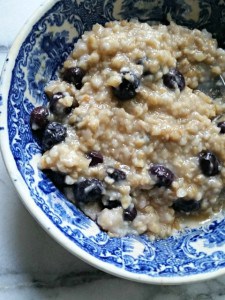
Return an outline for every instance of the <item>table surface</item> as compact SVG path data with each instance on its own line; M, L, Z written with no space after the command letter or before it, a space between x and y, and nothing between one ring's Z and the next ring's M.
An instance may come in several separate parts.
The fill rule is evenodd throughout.
M161 286L147 285L128 281L108 275L93 268L72 255L50 238L29 214L22 204L10 180L1 157L0 158L0 199L4 210L0 212L0 299L67 299L85 300L90 298L93 300L110 299L145 300L150 299L159 300L163 299L170 300L195 300L210 300L208 299L218 300L225 299L225 276L205 282L176 286ZM8 0L6 1L0 0L0 70L1 70L8 51L19 30L23 25L25 21L44 0Z

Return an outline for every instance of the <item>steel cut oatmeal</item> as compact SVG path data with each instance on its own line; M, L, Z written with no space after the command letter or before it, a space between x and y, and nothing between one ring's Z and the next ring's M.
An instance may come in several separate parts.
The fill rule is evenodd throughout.
M103 26L96 24L90 32L85 32L64 64L58 80L50 82L45 91L49 100L48 107L36 107L31 114L31 125L33 130L42 131L42 142L43 154L40 160L40 166L79 208L112 236L123 236L129 233L139 234L146 233L151 236L165 237L172 234L174 230L179 228L179 221L182 215L199 215L207 213L212 215L218 208L219 196L225 184L225 119L223 115L225 108L222 95L213 95L203 92L204 83L212 82L225 71L225 51L217 48L217 44L208 32L188 29L175 24L150 26L146 23L120 21L113 21Z

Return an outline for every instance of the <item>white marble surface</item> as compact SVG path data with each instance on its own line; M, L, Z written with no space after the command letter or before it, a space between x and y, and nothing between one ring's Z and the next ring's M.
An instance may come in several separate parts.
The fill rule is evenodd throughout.
M5 169L2 159L0 157L0 196L1 206L5 209L0 211L0 299L14 300L15 299L61 299L65 300L69 299L84 300L88 299L97 300L105 299L110 300L118 299L133 300L146 300L150 299L159 300L163 299L170 300L218 300L225 299L225 276L205 282L193 284L177 286L157 286L140 284L116 278L99 271L91 267L70 254L48 236L28 213L21 203ZM26 20L44 0L0 0L0 68L1 70L8 50L12 43L18 31L22 26Z

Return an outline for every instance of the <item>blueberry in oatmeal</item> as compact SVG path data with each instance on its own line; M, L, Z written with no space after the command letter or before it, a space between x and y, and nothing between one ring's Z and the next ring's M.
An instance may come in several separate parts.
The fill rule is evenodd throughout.
M70 113L72 109L72 106L68 107L66 107L60 103L60 99L61 101L64 97L62 93L60 92L57 93L52 95L49 99L49 108L52 113L59 116L62 116Z
M59 100L63 98L63 93L59 92L54 94L49 98L49 107L51 112L56 114L60 113L60 105L58 105Z
M45 128L49 121L48 122L49 110L46 108L48 107L41 106L34 108L31 113L30 122L32 130L40 130Z
M125 222L126 221L133 221L137 215L137 211L135 207L133 206L134 207L129 207L126 209L125 209L123 214Z
M112 236L124 236L128 234L147 234L151 239L167 237L183 227L183 216L197 218L207 214L213 217L220 209L222 204L220 195L225 185L225 140L223 118L225 114L224 95L216 93L213 98L200 87L225 75L225 50L217 48L217 43L206 30L191 30L171 22L166 26L162 24L152 26L136 21L113 21L103 25L95 24L90 32L85 32L75 45L74 49L64 63L58 79L49 82L45 89L49 102L50 113L43 128L43 154L38 162L41 170L50 170L63 175L64 182L58 185L66 185L65 192L70 191L66 196L105 231Z
M111 209L116 208L120 206L121 206L121 202L118 200L110 200L107 202L108 203L104 205L104 209L105 208Z
M45 129L43 136L42 143L43 150L46 151L50 149L55 145L65 140L67 134L67 130L65 126L61 124L56 122L51 122L53 123L49 123Z
M65 174L57 172L55 172L51 170L45 170L45 172L44 172L55 185L61 190L63 190L63 188L67 186L65 182Z
M82 80L85 75L85 71L81 68L77 67L72 67L64 70L63 75L63 80L65 80L67 82L74 84L75 86L78 90L81 89L82 85Z
M87 155L87 157L91 159L91 161L89 165L90 167L98 165L99 163L103 163L103 157L101 153L96 151L90 151Z
M175 177L171 170L159 164L157 164L152 166L151 166L149 170L150 174L151 175L155 178L156 186L159 187L170 187L173 181L174 181L174 177Z
M216 125L220 128L220 133L223 134L225 133L225 122L223 121L224 122L220 122Z
M164 74L163 77L163 82L165 85L166 86L171 89L175 89L177 87L182 91L184 89L185 85L185 81L184 77L180 71L176 68L171 68L168 73Z
M182 198L175 200L172 206L172 207L176 212L187 213L195 212L199 210L201 206L201 201L197 201L192 199L185 199Z
M203 150L199 155L199 165L202 172L205 176L213 176L217 175L220 171L220 166L219 162L217 158L212 152Z
M129 100L135 97L136 93L136 89L137 89L140 83L140 81L138 77L132 72L123 72L121 75L121 82L118 87L114 87L113 90L114 95L120 100Z
M126 176L125 172L124 172L121 170L112 168L108 168L107 171L108 176L114 180L116 182L123 180L127 179L126 178Z
M100 201L102 199L104 188L102 182L97 179L84 179L74 184L73 189L75 200L76 201L79 203L84 203Z

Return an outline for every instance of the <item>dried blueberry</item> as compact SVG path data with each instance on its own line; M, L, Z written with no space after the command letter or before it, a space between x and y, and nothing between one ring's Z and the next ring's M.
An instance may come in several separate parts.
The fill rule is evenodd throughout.
M135 207L129 206L128 208L124 210L123 216L125 221L132 221L136 218L137 214L137 211Z
M44 129L48 123L49 122L48 120L49 112L47 108L48 107L40 106L35 108L34 108L32 112L31 113L30 118L30 122L32 130L37 130Z
M91 161L89 165L90 167L95 166L100 163L103 163L103 157L101 153L96 151L92 151L88 153L87 156L87 157L91 159Z
M120 206L121 206L121 202L118 200L108 200L107 204L104 205L105 208L111 209L116 208Z
M116 97L120 100L128 100L134 98L136 94L136 90L138 87L140 83L140 81L139 79L134 73L130 72L123 72L122 75L122 81L119 86L115 88L113 86L113 92Z
M172 208L177 212L187 213L194 212L199 210L201 206L201 201L198 201L190 199L190 200L182 198L180 198L173 202Z
M168 73L163 75L163 81L164 85L171 89L175 89L177 85L181 92L185 87L185 81L184 76L180 73L178 69L174 68L171 68Z
M114 168L109 168L107 171L108 176L114 180L116 182L121 181L126 179L126 175L125 172L124 172L121 170Z
M225 121L221 122L220 121L217 125L220 129L220 133L223 134L225 133Z
M202 172L205 176L213 176L217 175L220 172L219 167L219 162L217 158L212 152L208 151L202 151L199 155L199 165Z
M80 90L82 86L82 80L85 75L85 71L82 68L78 67L73 67L71 68L65 69L63 75L63 80L64 80L70 83L74 84L77 89Z
M75 183L73 187L74 196L77 202L84 203L100 201L102 199L104 188L102 182L97 179L85 179L85 180Z
M171 171L167 168L162 165L158 164L151 166L149 170L150 176L151 174L154 178L156 182L156 186L159 187L170 187L175 177L172 171Z
M44 151L46 151L53 147L55 145L65 140L67 134L67 130L66 127L61 124L56 122L51 122L53 123L49 123L45 129L43 136L42 143L42 147Z

